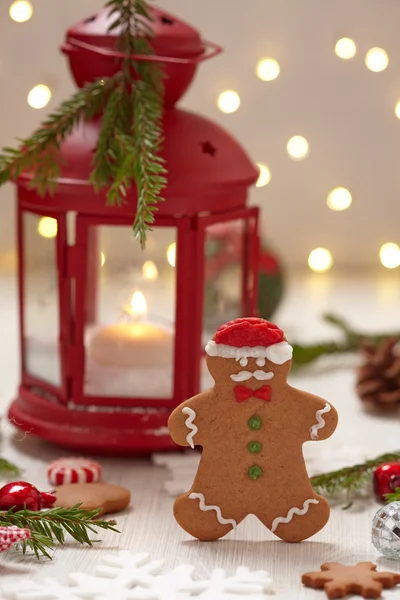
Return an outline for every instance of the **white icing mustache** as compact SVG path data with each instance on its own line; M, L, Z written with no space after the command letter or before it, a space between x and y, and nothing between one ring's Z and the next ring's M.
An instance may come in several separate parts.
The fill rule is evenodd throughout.
M270 379L274 376L274 372L266 372L261 370L257 370L253 372L245 371L240 371L239 373L230 375L231 379L236 382L240 382L248 380L253 377L257 380L261 380L261 381Z

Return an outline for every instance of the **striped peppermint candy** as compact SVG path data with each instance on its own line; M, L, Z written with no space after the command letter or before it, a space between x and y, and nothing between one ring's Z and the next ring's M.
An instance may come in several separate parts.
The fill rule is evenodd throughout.
M31 537L31 530L23 528L19 528L15 526L8 526L6 527L0 527L0 552L8 550L11 546L15 544L23 541Z
M76 483L87 483L98 482L101 478L101 465L97 462L91 459L80 457L67 457L58 459L49 464L47 471L49 482L53 485L58 485Z

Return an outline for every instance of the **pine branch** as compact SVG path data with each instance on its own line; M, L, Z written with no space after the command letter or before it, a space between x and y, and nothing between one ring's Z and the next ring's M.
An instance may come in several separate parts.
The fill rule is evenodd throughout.
M125 200L134 179L134 174L135 152L134 141L131 135L127 135L120 132L116 134L116 139L119 145L120 159L117 163L117 167L114 173L114 176L112 184L109 189L107 199L108 204L113 205L121 205Z
M102 120L102 124L93 161L93 168L90 179L98 191L103 186L108 186L113 179L114 175L115 167L118 163L118 144L116 138L116 131L122 130L126 127L126 123L130 123L131 119L129 108L127 114L126 101L126 97L127 91L122 81L121 85L111 92L104 110Z
M24 170L33 174L32 185L42 195L53 192L60 172L60 163L58 153L61 143L83 119L87 120L91 118L103 108L118 78L116 76L107 80L99 80L89 84L79 90L69 99L63 102L54 112L49 115L38 129L28 138L21 140L18 148L4 148L0 158L0 185L19 176Z
M400 461L400 451L391 453L384 454L363 463L341 469L323 474L317 475L311 478L311 483L315 491L329 497L345 491L349 496L352 492L359 491L369 484L371 480L371 476L376 467L387 462L391 462Z
M34 553L38 559L42 555L51 558L49 550L53 549L57 543L63 544L65 540L65 533L70 534L73 539L82 544L92 545L94 541L89 539L89 532L97 533L97 529L105 529L120 533L115 527L115 521L95 520L101 510L88 510L80 508L80 503L70 508L55 508L38 512L25 509L14 513L12 509L6 512L0 512L0 526L8 526L12 525L22 528L28 528L31 532L31 537L20 544L24 554L29 547Z
M160 194L166 183L164 161L159 157L162 141L162 120L163 74L157 63L151 63L136 62L133 66L138 72L140 79L133 90L134 110L134 127L133 134L136 144L136 153L134 165L135 180L141 182L137 187L138 203L136 216L133 227L134 234L139 240L144 248L146 237L146 230L150 228L154 221L154 213L157 209L156 205L161 199ZM135 30L137 34L137 40L136 51L142 54L152 53L151 47L146 38L148 32L143 18L148 20L150 17L145 0L136 0L136 10L133 16Z
M385 495L385 498L387 502L388 503L396 501L400 501L400 488L396 488L394 492Z
M358 350L362 342L368 342L376 345L380 343L389 336L400 340L400 332L372 334L373 335L353 330L345 320L334 314L329 313L322 316L324 321L335 326L341 330L343 334L343 339L339 342L325 341L314 344L300 344L296 343L292 344L293 348L293 362L294 366L300 366L312 363L320 357L328 354L332 354L354 352Z
M4 476L8 477L11 476L17 476L21 474L21 472L20 468L15 465L7 460L3 458L0 458L0 476Z
M135 146L133 170L137 186L138 202L136 215L133 227L134 235L139 239L141 246L145 247L146 232L154 222L154 213L157 209L156 204L161 200L160 193L166 182L165 176L166 171L163 165L163 161L158 154L160 149L162 137L161 122L161 112L157 100L157 94L147 81L139 81L135 87L134 94L134 134Z
M304 366L313 362L322 356L349 352L358 350L358 346L344 342L339 343L333 342L321 342L314 344L304 344L292 343L293 351L293 366L296 367Z
M139 239L142 249L145 245L147 233L154 221L154 214L157 202L162 201L161 192L166 183L166 170L159 155L162 141L163 87L163 75L159 65L154 62L138 61L133 59L132 54L147 55L154 53L147 38L153 34L147 23L152 20L146 0L110 0L107 4L117 16L110 29L121 28L117 46L125 55L122 68L127 81L137 77L132 88L132 100L133 112L129 128L114 127L117 150L120 157L119 164L114 173L114 179L108 194L108 203L120 205L124 201L131 186L136 182L137 192L137 207L133 230L135 237Z

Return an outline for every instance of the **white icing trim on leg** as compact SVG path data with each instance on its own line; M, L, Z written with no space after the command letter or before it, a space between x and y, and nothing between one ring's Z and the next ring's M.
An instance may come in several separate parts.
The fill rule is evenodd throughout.
M286 524L290 522L295 514L300 516L304 516L308 511L310 504L317 504L320 502L315 499L308 499L304 502L302 510L296 507L291 508L288 513L286 517L278 517L273 520L271 530L273 533L281 523Z
M199 493L191 493L189 496L190 499L199 499L199 506L200 510L205 511L210 511L212 510L216 512L216 516L219 523L223 525L231 524L233 528L236 528L237 524L235 520L231 519L225 519L222 515L221 510L218 506L214 505L205 505L205 498L203 494Z
M184 407L181 413L189 415L185 422L185 424L191 431L187 434L186 439L187 443L189 444L191 448L194 448L194 444L193 439L197 432L198 432L198 428L193 422L197 415L194 410L189 407Z
M324 427L326 423L325 422L325 421L321 415L327 413L331 411L331 406L327 403L326 403L324 408L317 411L316 412L315 416L317 423L311 426L309 432L310 430L310 437L313 441L318 439L318 430Z

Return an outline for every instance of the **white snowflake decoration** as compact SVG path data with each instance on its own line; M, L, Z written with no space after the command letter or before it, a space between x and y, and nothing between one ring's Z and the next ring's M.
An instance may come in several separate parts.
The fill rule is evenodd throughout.
M87 600L127 600L187 600L195 597L201 600L232 600L238 596L249 597L253 600L265 600L267 594L273 593L272 581L266 571L251 571L246 567L238 567L234 576L226 576L223 569L215 569L208 580L193 580L194 567L190 565L181 565L169 572L163 572L163 562L151 560L146 553L133 554L128 551L122 551L116 554L103 557L102 564L96 568L95 575L80 573L73 573L68 576L68 583L64 585L50 579L45 579L41 582L19 582L3 585L1 598L9 600Z
M171 479L163 483L164 488L170 496L175 497L182 493L186 492L191 486L200 461L201 456L199 452L187 451L189 452L177 453L153 454L152 458L154 465L165 467L170 471Z

